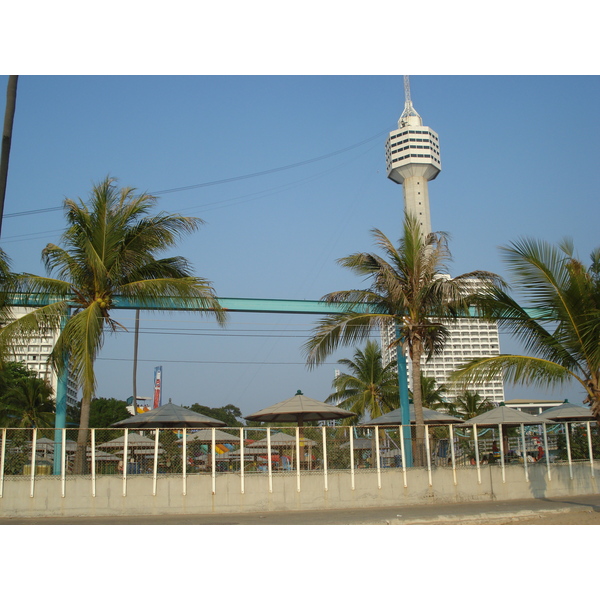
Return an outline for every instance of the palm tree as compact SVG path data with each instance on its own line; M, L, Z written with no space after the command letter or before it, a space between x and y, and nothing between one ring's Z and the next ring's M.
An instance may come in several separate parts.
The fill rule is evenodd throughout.
M46 327L59 327L63 318L63 327L50 359L60 375L68 368L82 389L81 415L75 473L83 468L88 430L90 403L96 388L94 362L103 344L105 333L126 329L111 317L119 298L131 301L136 305L169 309L176 303L178 308L212 311L220 325L225 323L225 315L209 282L192 274L191 266L183 257L157 258L183 235L195 231L202 221L196 218L164 213L148 216L157 199L145 193L136 196L133 188L117 189L114 178L107 178L94 187L87 201L66 199L64 205L68 227L62 237L63 247L49 243L41 254L49 276L23 275L22 280L29 292L50 294L48 304L11 323L0 332L0 337L25 336ZM73 313L65 324L64 316L69 310ZM58 278L50 277L54 272Z
M447 272L447 263L450 258L446 233L434 233L424 236L414 215L406 214L403 227L403 235L396 248L382 232L376 229L372 230L377 246L382 249L387 259L372 253L359 252L338 260L339 264L372 281L369 288L334 292L323 297L323 301L342 304L347 310L323 318L316 327L312 336L304 346L308 365L312 367L320 363L341 344L352 344L367 337L373 329L394 323L399 335L395 345L410 357L413 383L421 381L421 357L429 358L443 350L448 334L446 324L461 315L467 315L470 303L476 300L472 295L469 279L476 277L483 281L501 282L498 277L488 272L477 271L450 278ZM413 397L415 412L417 452L417 464L423 464L422 452L424 435L421 386L414 386Z
M442 384L438 386L434 377L427 377L421 373L421 395L423 407L433 410L445 409L449 407L449 403L445 399L445 395L448 391L446 386ZM409 396L412 401L413 399L412 391L409 391Z
M10 260L7 254L0 248L0 327L3 327L12 317L12 311L10 305L10 293L16 291L18 280L15 274L10 271Z
M470 419L478 415L493 409L494 405L486 398L482 398L479 393L467 391L464 391L462 394L458 395L449 407L449 410L451 414L466 420Z
M18 380L0 399L0 421L7 427L28 428L53 427L55 415L53 398L53 389L45 380L37 378L33 375Z
M395 371L396 361L383 365L381 352L378 342L368 341L364 350L356 349L353 359L342 359L337 362L348 369L349 373L341 373L332 381L336 391L328 397L325 401L355 413L357 416L344 420L345 425L355 425L366 416L374 418L399 407L398 379Z
M476 359L465 364L453 374L453 379L467 383L487 380L502 372L506 381L513 384L534 384L552 387L572 380L580 383L586 395L585 401L591 405L593 415L600 422L600 247L591 253L591 264L587 267L575 257L573 243L567 239L555 246L543 241L523 238L500 249L514 279L514 285L528 309L523 308L506 290L491 288L486 303L486 314L519 339L528 355L502 354L498 356Z

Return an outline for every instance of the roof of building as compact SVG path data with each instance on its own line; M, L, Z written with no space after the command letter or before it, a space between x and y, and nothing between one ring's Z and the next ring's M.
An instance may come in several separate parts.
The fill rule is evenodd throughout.
M551 400L543 399L545 400L525 399L514 399L510 400L505 400L505 405L558 405L562 404L565 400Z

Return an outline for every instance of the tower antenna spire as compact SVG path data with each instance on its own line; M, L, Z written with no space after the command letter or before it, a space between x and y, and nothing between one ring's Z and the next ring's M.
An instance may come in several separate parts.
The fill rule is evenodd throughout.
M404 85L405 103L404 110L400 118L400 122L406 121L407 117L416 117L420 119L420 116L414 108L412 103L410 91L410 83L408 75L404 75Z

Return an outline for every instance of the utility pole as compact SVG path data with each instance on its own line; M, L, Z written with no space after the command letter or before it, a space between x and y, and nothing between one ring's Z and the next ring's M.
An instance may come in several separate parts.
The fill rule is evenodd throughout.
M7 182L10 150L16 102L18 75L11 75L8 80L7 91L7 98L5 112L0 159L0 236L2 225L5 199Z

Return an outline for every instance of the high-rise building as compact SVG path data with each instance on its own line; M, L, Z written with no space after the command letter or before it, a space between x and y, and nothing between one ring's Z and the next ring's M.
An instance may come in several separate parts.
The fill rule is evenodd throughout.
M45 333L45 335L32 337L25 343L13 346L13 360L23 363L29 369L37 374L39 378L44 379L49 383L56 394L58 379L57 375L48 362L48 359L57 340L59 335L59 330L53 330ZM67 406L74 406L77 402L78 388L70 376L67 382ZM28 313L31 309L23 307L13 307L12 309L14 318L18 318Z
M398 123L398 128L390 133L385 144L387 173L388 178L403 186L404 210L414 215L420 223L424 236L432 232L431 225L428 182L436 178L441 170L440 148L437 134L430 128L422 125L422 119L412 105L408 76L404 76L405 106ZM447 324L450 334L443 353L427 361L423 358L422 371L424 376L435 378L438 385L444 384L450 388L445 398L451 402L462 390L451 387L449 377L451 372L465 362L476 357L499 355L499 334L497 325L480 319L470 318ZM475 392L495 403L504 401L503 379L500 375L491 381L483 384L469 386L469 391ZM396 348L388 348L395 338L395 328L392 324L381 331L382 351L384 363L397 359ZM409 367L409 386L412 386L411 371ZM477 286L477 280L473 279L473 286Z

